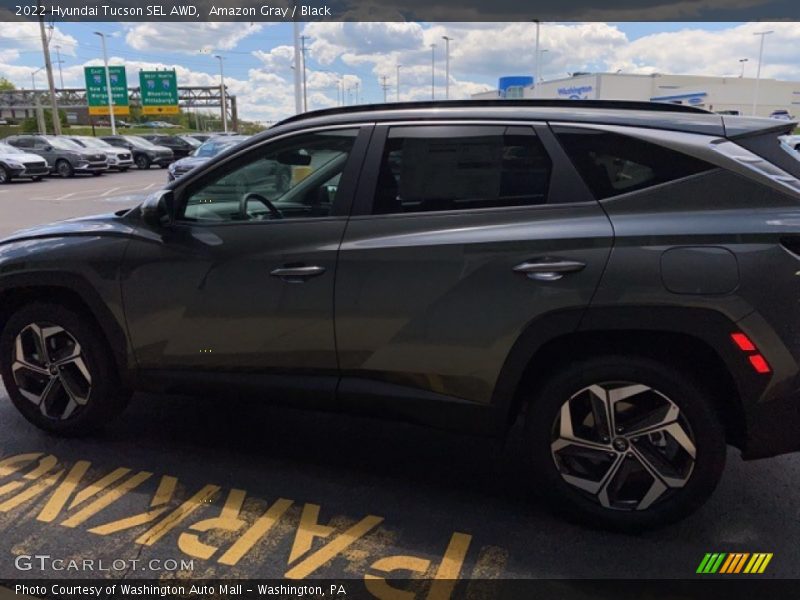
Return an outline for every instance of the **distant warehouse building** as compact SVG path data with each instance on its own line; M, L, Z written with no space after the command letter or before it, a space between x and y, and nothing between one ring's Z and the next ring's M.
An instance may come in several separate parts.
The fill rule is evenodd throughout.
M579 73L570 77L545 81L536 86L532 82L519 86L524 77L501 78L501 84L497 90L472 95L472 99L491 98L548 98L647 101L665 102L695 106L717 112L727 112L751 115L756 88L756 80L752 78L657 74L648 75L617 73ZM800 115L800 82L774 80L762 78L759 84L757 114L761 116L769 116L776 112L787 112L791 115ZM507 80L517 84L509 86Z

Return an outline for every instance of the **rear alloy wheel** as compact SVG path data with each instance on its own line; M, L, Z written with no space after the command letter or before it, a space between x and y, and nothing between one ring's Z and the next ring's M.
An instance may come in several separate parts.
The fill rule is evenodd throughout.
M0 165L0 184L2 184L6 183L10 181L10 178L6 169L4 166Z
M111 352L101 333L86 315L57 304L33 303L12 315L0 336L0 368L7 391L16 408L30 421L42 429L65 435L83 434L105 424L125 407L129 394L121 388L118 376L111 358Z
M715 488L724 466L725 456L724 434L704 394L684 375L652 360L635 357L591 359L558 374L543 388L541 397L533 402L528 418L528 429L533 442L535 468L548 482L548 492L560 508L566 508L571 515L593 524L619 529L641 528L668 523L684 516L699 506Z

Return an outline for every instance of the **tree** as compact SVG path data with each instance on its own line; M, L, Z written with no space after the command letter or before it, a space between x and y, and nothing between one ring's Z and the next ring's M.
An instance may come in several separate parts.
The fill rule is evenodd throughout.
M0 91L11 91L16 90L16 87L11 81L4 77L0 77Z

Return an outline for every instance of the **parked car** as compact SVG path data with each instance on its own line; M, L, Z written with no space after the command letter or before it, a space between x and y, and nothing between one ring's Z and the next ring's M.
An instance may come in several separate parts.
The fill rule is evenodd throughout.
M168 169L168 181L172 181L199 166L206 163L210 159L223 151L233 147L246 140L250 136L238 136L236 137L223 137L210 140L204 143L189 156L176 161L171 164ZM291 174L289 168L286 168L288 178ZM283 184L286 187L288 180Z
M159 129L162 128L177 128L178 126L167 122L161 121L148 121L139 125L142 127Z
M108 162L109 168L122 172L126 171L133 166L133 159L130 151L113 146L101 138L89 136L69 136L70 139L85 148L103 152L106 156Z
M149 169L153 163L165 169L175 158L171 149L153 144L141 137L128 135L117 135L115 136L103 136L101 139L113 146L130 150L134 162L138 169Z
M783 140L792 148L800 152L800 135L790 135L784 137Z
M187 156L197 147L179 136L163 134L143 134L138 136L154 144L168 148L172 151L175 159L179 159Z
M215 137L211 134L192 133L194 134L188 134L188 137L191 137L195 139L201 143L205 142L212 137Z
M0 184L7 183L15 179L20 179L27 178L36 181L41 180L43 176L49 174L49 167L46 161L41 156L26 152L7 143L0 142Z
M108 164L105 153L83 147L64 136L44 135L13 135L4 139L7 143L30 153L38 155L44 159L49 165L51 172L65 178L72 177L76 174L87 173L98 176L108 170Z
M408 103L337 108L297 115L209 160L128 211L64 222L17 233L0 244L0 366L8 396L25 418L46 431L74 435L103 425L123 409L132 390L197 393L220 399L245 392L280 401L381 414L474 433L504 435L517 419L524 419L525 461L518 480L533 480L560 510L598 526L636 530L678 519L696 509L713 491L724 468L727 442L752 459L800 450L800 163L775 139L792 131L794 123L719 115L685 106L631 102L503 100ZM290 186L281 189L265 172L292 171Z
M773 110L769 117L771 118L780 120L791 121L795 118L791 116L787 110L783 109Z
M128 128L132 126L129 123L121 119L117 118L115 121L115 126L118 128ZM111 125L110 119L100 119L94 123L99 126L107 127Z

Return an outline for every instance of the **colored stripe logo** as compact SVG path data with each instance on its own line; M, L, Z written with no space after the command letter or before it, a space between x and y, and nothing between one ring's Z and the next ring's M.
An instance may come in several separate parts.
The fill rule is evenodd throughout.
M760 574L765 572L767 566L773 557L773 553L706 553L695 573L702 574Z

